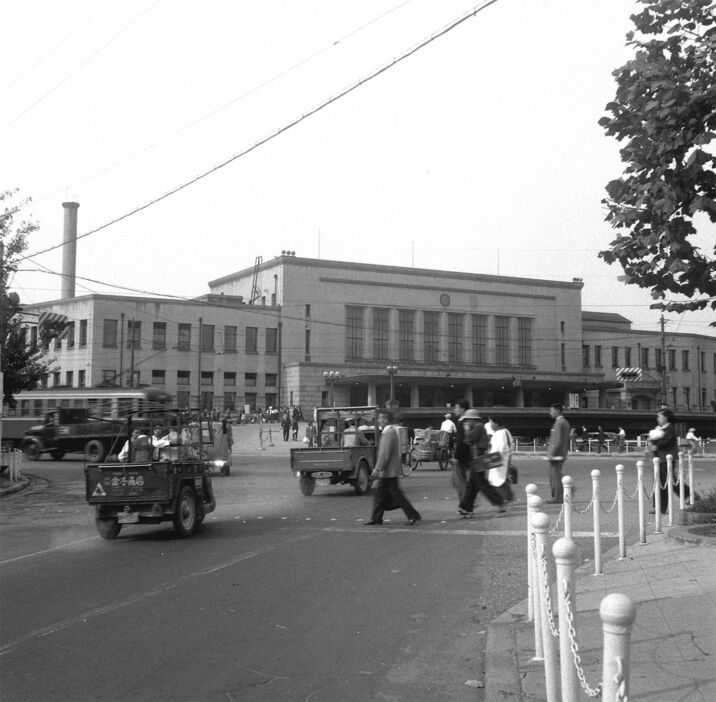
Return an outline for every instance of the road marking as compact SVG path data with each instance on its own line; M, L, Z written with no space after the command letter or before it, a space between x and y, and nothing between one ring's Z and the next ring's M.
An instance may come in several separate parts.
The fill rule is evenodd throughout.
M26 554L12 558L0 561L0 565L3 565L34 557L69 547L89 541L99 539L99 535L90 537L60 545L39 551Z
M318 529L321 531L371 534L382 533L413 533L418 534L472 536L505 536L527 538L526 530L492 530L448 529L432 529L421 526L406 527L402 528L384 525L371 529L359 529L348 527L325 527ZM593 532L577 531L572 533L574 538L593 538ZM606 538L618 538L618 532L602 532L601 537Z

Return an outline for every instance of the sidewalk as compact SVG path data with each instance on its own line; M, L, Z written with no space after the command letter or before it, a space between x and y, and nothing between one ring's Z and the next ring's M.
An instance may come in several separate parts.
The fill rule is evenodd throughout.
M577 595L577 640L587 683L594 689L601 680L602 627L598 609L605 595L618 592L627 595L637 606L636 620L632 632L629 701L648 700L652 702L709 702L716 699L716 534L713 528L677 526L665 527L662 535L647 534L647 544L628 546L626 559L619 560L616 548L603 556L603 575L594 576L592 562L578 569L576 581ZM534 660L534 625L527 621L527 603L526 599L499 617L488 628L485 678L487 702L509 701L546 701L543 662ZM591 699L583 691L580 700Z

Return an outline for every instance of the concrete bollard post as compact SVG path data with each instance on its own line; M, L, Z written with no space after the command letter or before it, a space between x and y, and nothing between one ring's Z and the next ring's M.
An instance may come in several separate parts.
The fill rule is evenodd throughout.
M615 467L617 478L617 501L618 519L619 559L626 559L625 521L624 516L624 496L623 477L624 467L621 463Z
M601 556L601 536L600 515L599 482L600 472L597 468L591 471L592 483L592 500L593 522L594 556L594 575L598 575L602 573Z
M693 487L694 483L693 466L693 457L691 451L687 455L688 464L689 484L690 487L689 504L693 506L695 499L695 492Z
M640 460L636 462L637 474L638 511L639 527L639 545L647 544L646 537L645 505L644 503L644 462Z
M602 621L603 641L602 700L611 702L617 700L627 700L629 689L629 667L631 631L636 615L636 607L628 597L618 592L607 596L601 601L599 613Z
M534 531L532 523L532 518L539 510L543 503L542 498L535 494L528 496L528 505L530 521L528 529L528 537L530 540L530 545L528 549L528 556L531 562L532 578L532 595L534 626L535 654L534 660L543 660L544 654L542 636L541 607L541 601L537 568L538 562L535 554L532 549L532 542L534 535Z
M545 679L546 702L561 702L561 698L559 686L559 662L555 638L552 634L549 621L549 612L546 605L546 593L550 592L549 575L545 574L542 562L547 553L548 541L549 516L542 512L536 512L531 519L537 542L537 557L536 561L537 579L539 587L542 640L543 644Z
M654 482L654 501L655 523L654 534L662 534L661 523L661 490L660 467L660 463L659 458L653 458Z
M572 518L573 512L572 508L573 500L573 482L571 476L564 476L562 479L563 490L564 494L563 505L564 533L564 537L571 540L573 535L572 526Z
M564 702L578 702L580 685L572 654L569 630L568 606L566 600L567 594L569 599L569 608L572 614L572 625L576 632L576 599L575 574L578 563L578 548L571 539L563 538L555 542L552 548L556 568L559 604L559 634L561 691Z
M674 474L673 457L668 453L666 457L667 467L667 477L666 484L667 482L668 508L668 526L674 526L674 503L673 476Z
M533 589L534 585L533 574L533 559L531 553L531 535L532 531L531 524L531 520L532 510L529 503L530 497L537 494L537 486L532 483L525 485L525 491L527 522L527 543L528 565L528 585L527 589L528 611L528 621L533 621L534 617Z
M678 457L678 469L679 491L679 509L683 511L685 507L685 492L684 469L684 452L679 452Z

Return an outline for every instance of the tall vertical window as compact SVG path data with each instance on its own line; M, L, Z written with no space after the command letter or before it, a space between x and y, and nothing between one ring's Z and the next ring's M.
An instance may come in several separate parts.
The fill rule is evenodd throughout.
M399 360L409 361L413 361L415 357L414 352L414 325L415 313L411 310L399 310L398 316L399 328Z
M564 342L563 341L560 345L560 351L561 365L563 369L566 369L566 346Z
M389 356L388 333L388 318L389 310L385 308L373 308L372 312L373 318L373 358L381 360L386 360Z
M582 362L583 367L587 368L591 366L590 351L590 345L583 345L582 348L583 359Z
M657 371L662 370L663 361L662 354L662 350L659 348L655 348L655 367Z
M266 338L266 353L272 354L276 354L278 351L278 328L266 328L265 332Z
M704 351L700 351L700 358L699 365L701 373L706 371L706 354Z
M225 353L237 353L237 327L235 326L229 325L224 327L224 349Z
M32 349L36 349L38 345L38 326L31 326L30 329L30 345Z
M65 336L67 343L67 348L73 348L75 344L75 322L73 321L68 324L66 329Z
M454 313L448 313L448 361L452 363L462 363L464 359L463 352L464 318L464 314Z
M346 353L348 358L362 358L363 354L363 307L346 306L346 340L347 344Z
M141 322L134 320L128 320L127 325L127 342L126 347L129 349L133 348L136 349L141 349Z
M224 398L223 402L224 406L224 410L231 410L235 409L236 397L236 391L224 391Z
M154 322L153 325L152 350L164 350L166 347L166 323L162 322Z
M625 367L631 367L632 360L631 355L631 348L629 347L625 347L624 352L624 361Z
M423 312L424 326L424 360L427 362L437 362L439 359L439 312Z
M118 321L115 319L104 319L103 324L103 341L102 343L103 347L117 347L117 341Z
M682 370L689 370L689 351L687 350L682 350Z
M87 338L88 320L84 319L80 320L79 335L79 347L86 347L87 343Z
M304 350L305 361L311 361L311 329L305 329L305 352Z
M73 385L74 379L74 372L72 371L67 371L66 374L66 385L70 387L74 386Z
M615 368L619 367L619 348L615 346L613 347L612 348L612 367Z
M690 409L691 401L690 391L690 387L684 387L683 390L684 400L684 404L685 404L687 409Z
M487 364L487 315L472 315L472 361L476 364Z
M669 349L668 354L668 362L669 370L676 370L676 350L672 349Z
M650 362L649 353L649 348L643 347L641 349L641 358L640 362L643 369L647 369L650 367L649 360Z
M245 349L246 353L250 353L254 354L258 352L257 344L258 328L256 327L246 327L246 340L245 338L246 345Z
M595 344L594 351L594 362L596 368L602 368L602 347Z
M78 373L78 388L85 388L86 384L86 371L84 370L79 370Z
M518 326L518 362L520 366L532 366L533 331L533 320L530 318L518 318L517 322Z
M106 386L111 386L115 385L116 375L117 377L117 372L113 369L102 369L102 384Z
M509 331L509 317L499 316L495 316L495 334L496 364L509 364L509 348L510 344Z
M191 345L191 324L179 323L178 328L177 347L179 351L190 351Z
M203 324L201 326L201 351L213 351L214 349L215 325Z

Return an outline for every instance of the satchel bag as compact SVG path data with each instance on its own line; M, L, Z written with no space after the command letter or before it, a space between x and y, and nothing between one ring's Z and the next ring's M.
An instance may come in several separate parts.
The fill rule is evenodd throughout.
M478 472L482 472L499 467L502 463L502 457L500 453L492 453L478 454L475 450L473 452L471 463L471 470Z
M519 476L518 475L518 471L510 459L508 466L507 477L507 481L513 484L517 484Z

